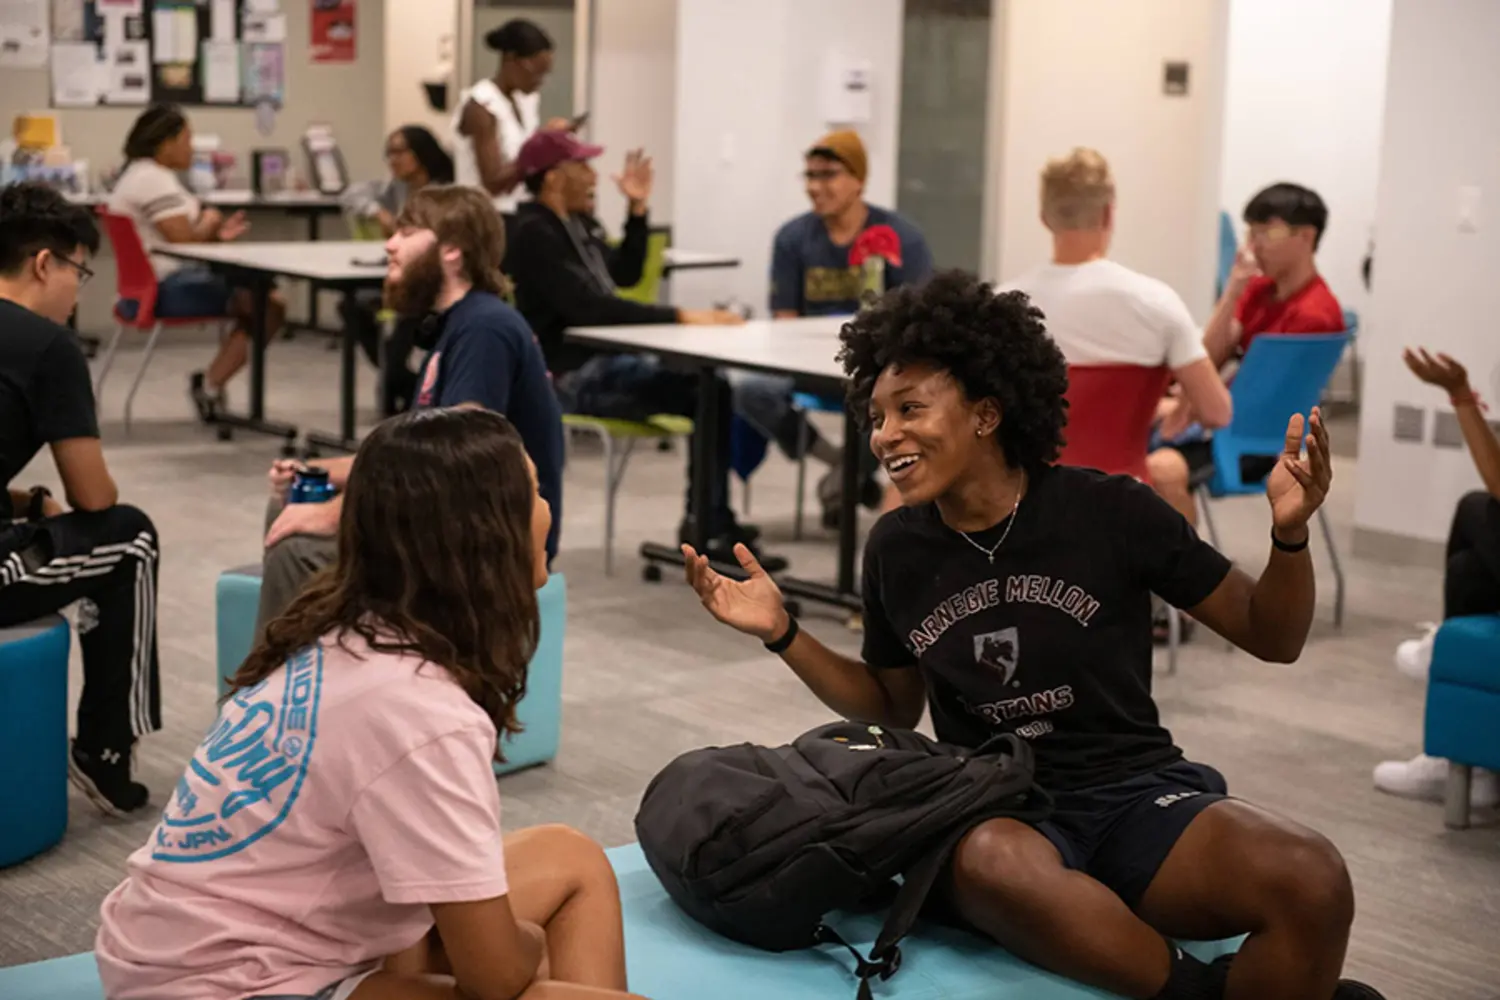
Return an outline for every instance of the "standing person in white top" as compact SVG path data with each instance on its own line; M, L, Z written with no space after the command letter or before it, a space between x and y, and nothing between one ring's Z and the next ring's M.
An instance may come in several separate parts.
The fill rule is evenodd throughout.
M128 163L114 185L107 210L132 218L159 281L154 313L158 317L229 317L237 321L209 367L190 375L190 393L202 421L211 423L223 408L223 387L248 362L253 305L249 289L232 286L225 277L153 252L169 243L200 243L236 240L250 228L242 211L226 217L214 207L205 208L178 177L192 166L192 132L185 114L175 105L161 104L150 107L139 116L128 135L123 151ZM284 301L273 291L268 304L265 335L268 345L285 320ZM135 318L141 303L123 299L117 307L126 318Z
M539 127L539 90L552 69L554 43L548 34L533 22L518 17L486 34L486 47L500 53L500 64L493 78L481 80L461 95L460 105L453 121L456 183L480 188L490 194L506 225L507 247L513 234L514 214L520 202L529 199L516 161L522 146ZM571 130L573 122L559 118L548 122L547 128Z
M1171 431L1178 398L1185 400L1205 429L1226 426L1231 418L1230 394L1203 346L1201 332L1180 296L1165 283L1106 259L1114 226L1115 186L1106 160L1098 151L1079 147L1063 158L1050 160L1041 174L1041 219L1054 236L1053 261L1003 286L1003 290L1023 290L1044 314L1047 329L1070 365L1120 364L1170 368L1177 384L1162 405L1163 435ZM1164 490L1158 485L1158 492L1191 522L1196 519L1196 507L1188 490Z

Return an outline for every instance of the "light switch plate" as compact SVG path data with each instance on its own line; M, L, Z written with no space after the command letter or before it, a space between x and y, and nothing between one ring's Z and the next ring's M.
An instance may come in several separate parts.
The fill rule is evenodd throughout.
M1433 444L1438 447L1449 448L1460 448L1465 447L1461 429L1456 414L1450 411L1437 411L1434 425Z
M1423 441L1425 430L1425 411L1420 408L1402 404L1396 404L1394 414L1394 440L1419 443Z

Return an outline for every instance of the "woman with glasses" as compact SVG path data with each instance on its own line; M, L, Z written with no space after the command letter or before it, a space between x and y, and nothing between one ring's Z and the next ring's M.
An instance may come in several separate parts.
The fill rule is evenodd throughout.
M454 165L451 157L428 129L418 125L405 125L391 133L386 140L385 157L391 177L360 213L378 228L381 236L388 239L396 233L396 220L411 195L428 186L454 183ZM417 377L408 364L413 347L416 321L408 318L398 318L382 351L380 314L383 293L369 289L341 302L340 309L345 327L351 330L372 365L380 369L380 411L385 417L408 409L416 391Z
M127 164L115 183L108 205L109 212L132 218L159 280L154 312L157 317L227 317L236 322L208 367L190 375L190 393L201 421L212 423L224 407L224 386L248 362L253 304L249 289L233 287L225 277L154 252L167 244L235 241L250 228L242 211L226 216L213 207L205 207L184 185L179 175L193 166L192 130L183 111L174 105L153 105L138 117L123 146ZM285 319L285 305L275 291L268 300L265 335L268 344ZM140 304L126 299L118 305L126 317L134 317Z

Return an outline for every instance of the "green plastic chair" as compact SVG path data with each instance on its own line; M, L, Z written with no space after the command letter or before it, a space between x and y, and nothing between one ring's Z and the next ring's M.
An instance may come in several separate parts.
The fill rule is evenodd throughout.
M648 246L641 279L636 285L628 288L618 288L616 293L619 297L644 304L655 304L659 302L664 273L666 251L670 243L670 232L664 229L653 229L648 236Z
M563 414L563 425L571 432L591 433L600 439L604 455L606 478L605 487L604 568L607 576L613 573L613 545L616 499L628 462L637 442L644 440L658 441L690 435L694 427L693 421L685 417L667 414L653 416L642 422L598 417L579 414Z

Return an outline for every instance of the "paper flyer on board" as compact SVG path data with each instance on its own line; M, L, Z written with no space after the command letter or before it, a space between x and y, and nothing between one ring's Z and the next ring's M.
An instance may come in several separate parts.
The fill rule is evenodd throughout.
M112 105L143 105L149 103L150 84L149 47L146 41L122 41L116 44L107 44L105 48L105 60L107 64L107 76L103 96L105 103Z
M239 103L241 90L240 45L236 42L204 41L202 47L202 82L203 98L206 103Z
M356 25L354 0L313 0L311 7L311 54L313 63L329 63L352 62L356 59Z
M97 46L91 42L66 42L54 44L51 48L52 104L58 107L91 107L98 104L103 88L104 76Z
M285 54L283 45L276 43L249 43L243 47L243 91L242 98L244 103L253 104L263 102L279 105L283 103L285 94Z
M47 65L50 44L49 7L47 0L0 0L0 68L39 68Z

